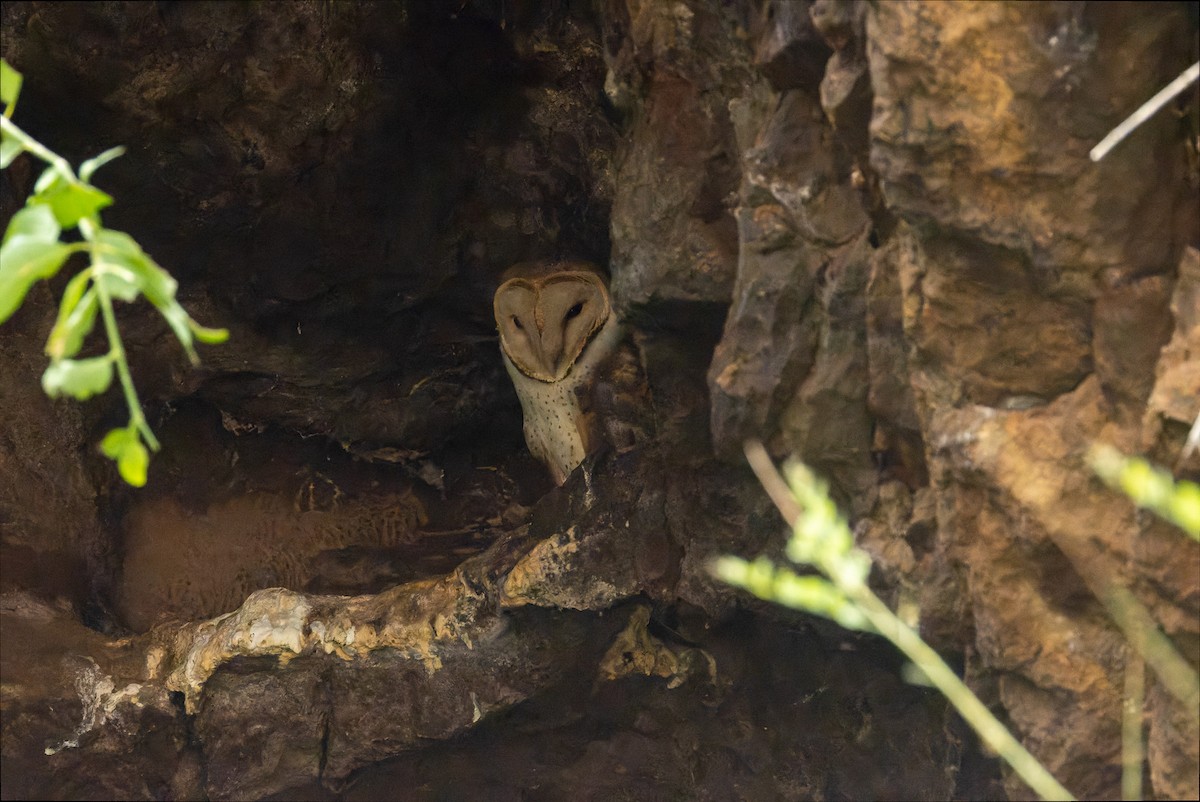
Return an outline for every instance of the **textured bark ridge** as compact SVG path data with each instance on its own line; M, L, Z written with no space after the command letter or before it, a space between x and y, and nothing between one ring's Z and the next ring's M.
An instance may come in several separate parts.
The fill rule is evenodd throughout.
M781 524L740 458L744 439L761 438L776 457L796 454L823 473L877 567L872 579L885 597L919 603L922 631L1057 777L1080 798L1119 797L1122 685L1131 650L1098 599L1114 584L1129 588L1192 666L1200 663L1200 546L1102 486L1084 460L1096 440L1200 479L1200 456L1179 457L1200 405L1200 176L1194 91L1094 165L1086 153L1107 131L1196 58L1197 20L1185 4L602 0L598 3L3 4L4 57L26 75L17 122L76 163L118 143L130 150L96 177L117 199L105 222L134 236L181 280L181 299L197 319L233 333L189 368L152 312L122 307L119 315L147 413L163 444L143 490L129 491L93 446L123 412L113 393L79 407L41 394L42 348L65 277L37 287L0 333L0 597L4 798L640 799L1021 798L1028 792L989 758L937 694L902 682L900 658L879 640L753 601L712 580L706 566L718 554L783 556ZM499 275L514 262L547 258L585 259L609 266L614 301L641 365L649 443L594 453L557 489L523 448L520 406L503 371L490 306ZM1146 773L1155 798L1197 798L1200 733L1149 672ZM6 221L36 181L38 167L23 157L5 173L0 204Z

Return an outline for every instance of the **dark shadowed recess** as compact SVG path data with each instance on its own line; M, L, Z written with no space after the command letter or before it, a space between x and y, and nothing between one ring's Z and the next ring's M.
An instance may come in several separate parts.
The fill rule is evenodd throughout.
M448 2L256 7L233 4L6 5L4 30L21 32L13 60L27 77L19 111L21 125L75 163L120 143L129 150L96 178L118 201L104 216L107 226L129 232L181 282L180 297L198 320L232 330L229 345L202 350L203 366L189 369L155 313L141 305L120 311L137 387L164 446L140 495L112 483L99 498L104 525L119 530L133 506L167 495L194 512L221 498L249 492L293 496L312 481L303 465L319 465L317 480L348 494L410 483L422 497L432 529L452 531L504 511L507 496L474 502L501 463L516 461L517 476L500 481L525 505L547 488L539 467L522 453L519 408L500 367L490 306L496 275L515 260L562 256L608 261L607 201L587 163L612 149L598 50L539 50L528 43L556 28L590 37L590 9ZM114 392L79 408L87 444L125 420L119 397ZM590 109L531 122L531 105L556 92ZM6 210L14 210L38 173L20 163L4 176ZM108 629L112 580L93 577L89 621ZM34 310L13 321L37 337L37 318L66 282L64 274L30 299ZM121 574L121 545L103 544L90 553L104 577ZM87 447L83 459L96 480L108 485L112 470Z

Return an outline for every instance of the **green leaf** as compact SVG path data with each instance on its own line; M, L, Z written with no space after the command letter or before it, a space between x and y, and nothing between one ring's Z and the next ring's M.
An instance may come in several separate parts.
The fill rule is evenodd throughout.
M845 628L870 631L871 627L865 616L845 595L843 591L834 584L818 576L799 576L786 569L777 569L770 595L763 596L786 606L818 614L830 618Z
M1185 480L1175 481L1170 472L1155 466L1143 459L1125 456L1115 448L1105 444L1096 444L1089 450L1088 459L1094 471L1110 486L1121 490L1138 506L1149 509L1180 527L1194 539L1200 541L1200 486Z
M1161 481L1150 464L1143 460L1133 459L1127 459L1123 467L1119 480L1120 485L1124 491L1135 503L1142 504L1158 499L1161 495Z
M23 234L8 239L0 249L0 323L6 321L21 304L29 290L36 281L53 276L71 254L71 247L57 242L50 242Z
M64 294L64 300L60 306L58 319L48 338L45 352L53 361L74 356L80 349L84 340L93 329L99 305L97 293L93 290L88 291L77 303L71 304L69 310L67 294L74 290L72 285L85 286L87 282L87 273L80 273L72 280Z
M0 135L0 169L6 169L24 151L24 147L19 140L5 133Z
M149 459L149 453L139 440L135 440L124 448L117 460L118 470L122 478L130 485L136 487L141 487L146 484Z
M127 428L110 430L103 439L100 445L101 452L107 457L117 462L118 470L123 479L129 484L136 487L144 486L146 482L149 454L141 442L135 429L131 426Z
M15 236L24 235L34 239L50 242L58 241L61 229L51 210L44 206L27 206L14 214L6 230L4 237L4 243Z
M175 334L192 364L198 364L199 359L193 345L193 336L190 326L192 322L185 310L172 298L169 303L158 307L161 314Z
M220 344L226 342L229 337L229 331L224 328L213 328L202 326L189 317L188 323L189 327L197 340L206 344Z
M60 175L56 174L54 178L44 190L38 192L30 199L29 203L49 205L62 228L73 228L83 219L93 217L102 209L113 203L113 198L106 193L90 185L67 181Z
M113 372L112 360L108 355L81 360L64 359L52 362L43 375L42 386L48 396L55 398L64 393L68 394L80 400L85 400L106 390L111 383Z
M89 182L91 177L98 168L119 157L125 153L125 148L121 146L117 146L109 149L91 159L84 161L81 165L78 172L80 180L84 182Z
M193 346L193 332L191 319L175 299L178 282L149 257L132 237L120 231L105 229L97 233L96 242L102 245L105 258L129 269L138 276L141 290L162 315L182 345L190 361L194 364L199 360Z
M0 100L5 106L5 116L11 117L19 95L23 78L21 73L9 65L7 61L0 59Z
M58 319L59 323L64 320L75 310L83 296L91 276L91 270L84 270L74 276L68 283L64 290L59 309Z
M100 443L100 450L107 457L114 460L118 459L130 443L137 441L137 434L132 428L122 428L109 431Z
M127 303L135 301L141 292L139 277L131 271L103 264L95 273L95 283L100 286L111 296Z
M133 238L124 232L110 229L102 229L97 233L95 241L99 246L104 259L127 269L137 275L142 291L155 306L159 307L173 301L177 287L177 282L147 254Z

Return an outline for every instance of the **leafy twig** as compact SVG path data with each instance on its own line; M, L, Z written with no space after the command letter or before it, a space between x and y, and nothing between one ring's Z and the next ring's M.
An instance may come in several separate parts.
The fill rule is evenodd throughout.
M0 324L17 310L35 282L55 276L72 253L87 253L91 264L67 283L45 350L51 361L42 378L43 390L53 398L65 394L83 401L108 389L116 372L130 416L127 426L109 431L99 446L103 454L116 461L121 477L132 486L145 485L150 451L160 447L146 420L133 382L115 313L113 300L132 302L144 295L156 307L176 335L192 363L199 361L192 342L219 343L228 337L226 330L204 328L191 319L175 298L177 283L127 234L103 227L99 212L113 203L113 198L89 183L95 170L123 154L124 148L112 148L81 164L78 176L66 160L39 142L11 121L22 79L21 74L0 59L0 98L7 108L0 118L0 168L6 168L23 152L47 163L24 207L12 217L0 247ZM110 349L102 356L75 360L99 313ZM63 231L78 227L84 242L64 243L60 238Z
M1090 466L1109 486L1122 491L1138 506L1150 510L1179 527L1193 539L1200 542L1200 485L1184 480L1175 480L1168 471L1156 467L1142 459L1126 457L1113 447L1103 444L1096 444L1088 455Z
M793 530L786 553L793 562L815 566L826 578L799 575L762 557L752 563L735 557L721 557L710 568L717 577L769 600L830 617L845 627L880 633L907 655L918 671L943 693L988 746L998 753L1035 792L1045 799L1072 799L1070 793L1020 744L921 637L894 614L869 588L866 581L871 566L869 555L854 546L852 534L827 493L827 487L805 466L797 462L785 466L786 483L759 442L750 442L745 446L747 460Z

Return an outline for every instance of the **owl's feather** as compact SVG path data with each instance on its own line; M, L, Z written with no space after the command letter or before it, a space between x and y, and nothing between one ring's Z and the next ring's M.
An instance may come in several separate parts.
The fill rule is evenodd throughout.
M587 399L599 371L606 368L622 337L621 327L611 308L607 282L599 269L587 263L563 262L555 263L525 263L509 269L493 300L503 359L522 406L525 440L532 455L547 465L556 483L562 485L568 476L598 444L600 437Z

